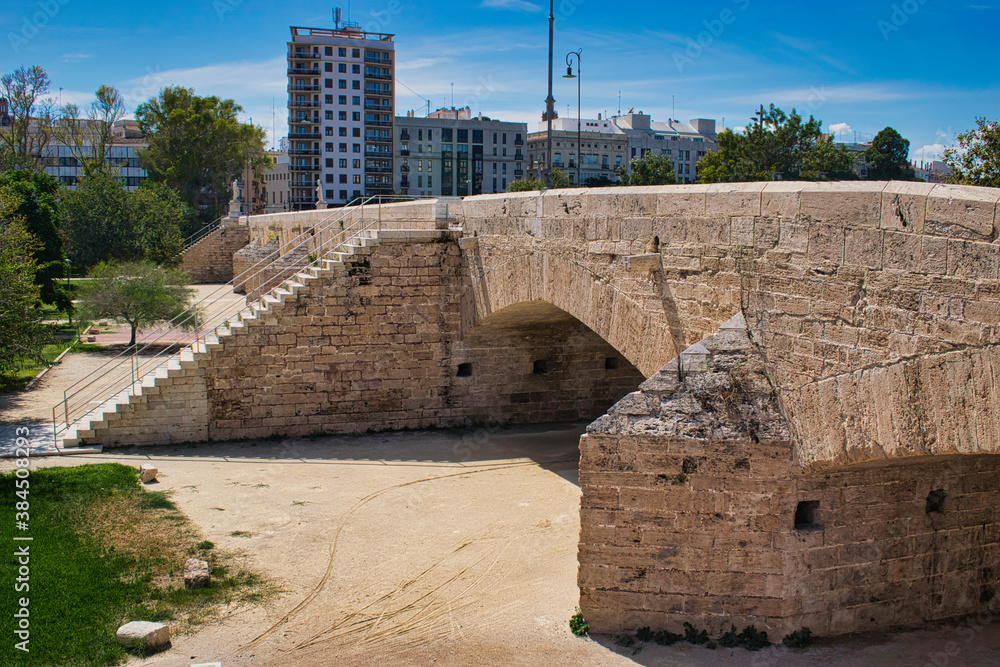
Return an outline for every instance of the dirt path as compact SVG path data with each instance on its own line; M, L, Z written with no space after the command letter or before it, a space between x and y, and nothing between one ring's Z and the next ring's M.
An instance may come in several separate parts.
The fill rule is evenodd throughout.
M879 634L826 642L803 653L776 648L753 654L738 650L646 645L637 653L615 646L609 637L583 640L571 636L566 623L577 602L576 573L579 493L576 476L578 428L406 433L248 444L224 444L150 449L114 455L36 459L37 465L72 465L113 460L132 465L152 461L161 469L160 484L213 542L224 548L244 551L255 566L280 584L286 592L268 608L240 611L192 636L176 637L171 651L133 664L169 666L221 661L224 666L421 665L914 665L999 665L1000 661L1000 613L963 625L939 624L915 632Z

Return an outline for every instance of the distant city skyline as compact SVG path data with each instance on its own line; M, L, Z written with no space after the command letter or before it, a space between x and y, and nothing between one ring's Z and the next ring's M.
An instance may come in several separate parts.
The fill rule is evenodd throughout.
M565 53L583 47L582 116L589 117L634 109L659 119L715 118L720 128L743 128L758 104L773 104L824 120L824 128L845 141L869 137L890 124L911 142L911 161L937 159L958 133L974 128L976 116L998 117L1000 92L992 73L994 33L1000 25L1000 2L946 4L915 0L896 2L840 2L834 9L781 1L723 0L696 5L655 5L633 14L593 0L557 0L556 6L554 94L559 115L576 118L576 82L563 80ZM274 145L287 131L285 46L289 26L333 27L332 4L313 2L282 6L244 0L174 1L167 12L157 5L120 2L81 3L70 0L11 1L0 9L2 72L21 66L42 65L52 80L52 99L86 105L100 84L115 85L125 94L131 110L169 84L193 87L198 94L231 97L245 108L245 117L266 128ZM535 126L545 106L548 3L529 0L479 0L458 11L441 1L381 0L352 3L350 19L370 31L394 33L398 60L396 110L400 116L412 109L421 115L439 107L468 106L491 117Z

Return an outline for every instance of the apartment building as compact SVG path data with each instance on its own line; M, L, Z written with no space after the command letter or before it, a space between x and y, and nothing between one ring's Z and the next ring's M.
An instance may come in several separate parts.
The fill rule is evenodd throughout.
M641 112L637 114L631 113L611 118L611 122L628 137L629 149L627 164L648 153L670 156L675 168L678 183L694 183L697 177L697 161L708 153L717 150L715 119L692 119L687 124L671 118L666 122L653 122L651 117Z
M267 155L274 161L274 168L268 173L263 175L261 183L263 206L263 213L278 213L291 211L289 178L291 173L289 169L289 156L286 148L282 150L267 151Z
M115 168L128 191L135 191L147 177L147 172L142 167L138 152L149 145L135 120L121 120L114 123L112 130L113 141L108 153L108 163ZM52 138L42 153L45 172L55 177L63 185L73 189L84 174L80 163L69 146ZM83 153L93 157L93 151L90 146L83 146Z
M554 118L552 126L552 138L553 168L563 170L574 186L604 181L618 182L618 167L626 162L629 150L628 136L610 121L600 116L596 119L580 119L579 126L576 118ZM528 162L530 169L530 178L542 178L547 161L547 122L540 122L537 131L528 136ZM577 146L578 136L580 147L578 152ZM576 160L579 153L579 168Z
M395 119L397 138L395 181L398 193L429 196L460 196L504 192L510 183L525 176L525 156L523 151L527 129L527 124L494 120L480 114L473 116L470 107L460 109L439 109L424 118L417 118L412 112Z
M291 39L288 43L289 198L291 210L315 209L318 183L327 205L342 205L361 196L393 192L394 35L362 31L358 26L349 24L337 29L291 27Z

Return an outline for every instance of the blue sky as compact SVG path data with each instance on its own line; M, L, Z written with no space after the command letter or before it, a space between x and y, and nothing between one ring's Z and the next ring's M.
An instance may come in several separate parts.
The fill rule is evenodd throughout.
M576 116L576 82L563 79L566 52L583 48L582 104L584 117L619 110L642 110L657 119L707 117L734 128L746 124L757 105L772 103L818 117L842 139L864 138L891 124L911 141L911 159L930 159L953 142L955 134L973 127L975 116L1000 117L1000 83L997 79L996 35L1000 24L1000 0L877 0L822 3L752 0L710 0L698 3L636 3L624 6L593 0L556 0L554 95L560 116ZM258 0L209 0L156 3L74 0L5 0L0 11L0 71L7 73L20 65L43 65L52 79L54 96L84 104L99 85L107 83L122 89L132 108L167 85L186 85L200 94L233 97L257 123L271 129L274 99L278 138L284 134L285 48L290 26L332 27L331 4L315 2L271 3ZM527 122L532 130L545 107L548 4L538 0L469 0L459 3L430 0L353 0L350 18L369 30L396 34L398 112L453 104L467 106L495 118Z

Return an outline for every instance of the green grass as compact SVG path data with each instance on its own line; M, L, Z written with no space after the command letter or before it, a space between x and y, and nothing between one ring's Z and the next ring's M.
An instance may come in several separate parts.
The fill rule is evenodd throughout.
M255 603L267 598L274 591L258 575L239 569L230 555L211 549L164 493L149 493L142 488L136 469L118 464L101 464L76 467L33 470L29 476L30 530L19 535L31 535L30 592L13 592L17 566L9 556L0 560L0 578L5 583L0 598L0 609L13 610L19 596L29 597L31 630L30 654L14 649L13 619L9 613L1 614L0 631L7 639L0 643L0 665L115 665L128 658L114 638L117 627L131 620L170 620L173 636L213 617L222 603ZM15 475L0 474L0 540L10 546L15 520ZM183 562L190 554L209 562L214 577L208 589L188 590L183 587Z

